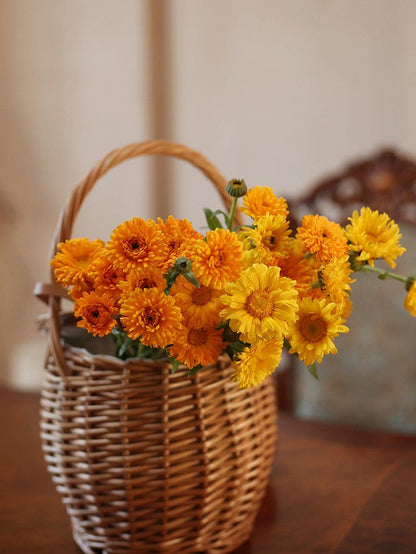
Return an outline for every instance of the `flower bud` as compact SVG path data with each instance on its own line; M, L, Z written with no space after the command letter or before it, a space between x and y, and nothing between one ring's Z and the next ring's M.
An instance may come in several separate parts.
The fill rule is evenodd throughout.
M244 180L240 179L232 179L227 183L226 188L226 193L235 198L237 198L241 197L245 195L247 191L247 187Z
M183 274L190 273L192 270L192 266L191 262L188 258L184 257L178 257L174 263L173 268L175 272L179 274Z

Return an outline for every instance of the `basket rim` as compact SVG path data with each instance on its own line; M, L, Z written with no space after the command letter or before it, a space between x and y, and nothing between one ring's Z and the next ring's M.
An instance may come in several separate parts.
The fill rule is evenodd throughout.
M108 354L95 354L91 352L85 347L75 346L67 343L61 338L63 352L65 356L70 353L82 358L89 363L96 361L108 362L115 366L126 367L130 369L141 366L151 366L162 369L171 368L172 364L168 358L154 359L145 357L141 358L137 357L130 357L125 359L121 359L114 355ZM204 367L212 367L220 363L226 362L231 364L231 360L227 354L221 354L214 363L203 367L198 371L203 371ZM180 364L177 369L176 372L183 370L189 371L189 368L184 364Z

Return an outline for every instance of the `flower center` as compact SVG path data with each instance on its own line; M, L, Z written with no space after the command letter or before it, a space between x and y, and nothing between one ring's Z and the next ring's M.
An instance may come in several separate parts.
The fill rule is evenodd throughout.
M265 236L262 242L263 246L273 252L278 250L279 247L281 242L280 237L280 235L276 232L275 234L271 233Z
M273 310L273 303L268 292L266 291L253 291L248 297L245 304L245 307L248 313L253 317L260 319L262 319L271 315Z
M95 325L99 325L105 322L110 319L111 315L104 305L93 305L83 313L83 319L89 321Z
M111 266L106 269L106 270L103 275L103 279L107 284L111 285L115 285L122 279L123 275L122 271L120 270L115 269Z
M192 291L191 296L191 298L194 304L201 305L206 305L211 299L211 293L210 289L204 286L199 287L201 288L196 288Z
M188 343L193 346L200 346L206 343L207 337L207 331L203 329L199 329L191 328L188 333Z
M144 277L144 278L140 280L137 284L137 288L140 288L141 290L154 288L156 287L156 283L152 279L148 277Z
M325 338L327 331L327 323L321 318L315 315L305 315L300 322L300 330L303 336L307 341L312 342L318 342Z
M89 266L91 261L89 256L82 256L77 258L76 259L76 266L80 268L82 270L86 270Z
M126 242L124 246L125 254L129 257L137 260L142 258L146 255L148 250L146 241L141 237L135 237L130 240Z
M217 251L212 252L210 256L208 257L207 262L208 267L213 268L221 267L224 264L225 260L225 256L224 252L220 250L215 250Z
M151 307L149 307L145 309L143 316L143 320L146 327L157 327L159 323L160 319L160 315L159 311Z

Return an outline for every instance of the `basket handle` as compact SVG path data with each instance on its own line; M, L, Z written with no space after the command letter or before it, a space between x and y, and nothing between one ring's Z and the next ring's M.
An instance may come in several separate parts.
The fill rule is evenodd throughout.
M70 238L75 220L84 200L97 181L111 169L126 160L144 155L163 155L185 160L203 172L208 178L219 193L226 208L229 209L231 205L231 198L225 191L227 180L202 154L183 145L165 140L152 140L137 143L133 143L112 151L93 167L88 174L73 191L59 218L52 244L50 258L55 256L58 244ZM65 296L57 285L53 270L51 269L51 279L52 285L47 286L37 285L37 296L44 300L47 298L50 309L50 331L52 351L61 375L65 379L69 376L70 371L66 363L60 339L60 311L61 297ZM243 223L241 214L237 212L234 220L239 224Z

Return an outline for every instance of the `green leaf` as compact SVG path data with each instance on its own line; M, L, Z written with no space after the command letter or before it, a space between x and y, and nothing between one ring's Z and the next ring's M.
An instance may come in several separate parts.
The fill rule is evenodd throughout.
M229 343L233 343L240 340L240 334L236 332L233 331L229 326L229 322L227 319L222 327L223 329L223 341ZM221 329L221 325L220 324L217 328Z
M319 380L318 372L316 363L311 364L313 365L308 365L307 368L309 372L315 379Z
M207 224L210 230L214 230L218 228L223 228L218 218L214 212L208 208L204 208L205 217L207 222Z
M213 212L213 214L214 216L223 215L225 219L226 218L228 217L228 214L222 210L220 209L218 209Z
M193 273L194 272L189 272L182 275L191 283L195 286L195 287L200 288L199 282L198 281Z
M177 277L178 277L178 273L175 271L173 267L171 267L167 272L165 275L166 283L167 281L167 286L164 293L168 294L171 287L174 283L175 282Z
M172 366L172 373L174 374L178 369L181 364L175 357L169 357L169 360Z
M125 336L119 344L120 344L117 352L117 356L121 359L125 359L131 357L136 357L137 353L138 346L136 342Z
M239 341L231 342L229 346L231 347L234 353L238 353L242 352L247 345L241 341L237 340Z
M196 374L203 366L200 364L199 364L188 370L188 376L191 376Z
M234 359L235 353L231 346L229 344L225 349L225 351L232 361Z

